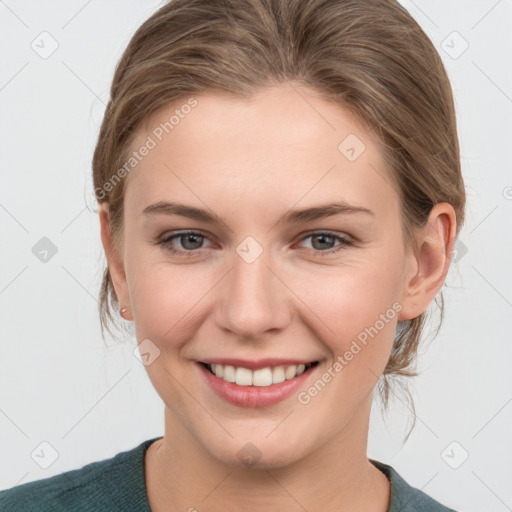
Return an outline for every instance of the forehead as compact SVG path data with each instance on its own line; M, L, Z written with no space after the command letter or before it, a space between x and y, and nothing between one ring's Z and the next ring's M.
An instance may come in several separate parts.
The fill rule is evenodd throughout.
M151 202L168 199L187 199L196 203L201 198L215 202L231 198L245 203L247 207L274 204L289 207L298 201L305 202L339 198L350 202L372 204L376 209L397 198L392 178L384 162L376 136L350 111L338 104L321 98L318 92L301 87L282 84L262 91L248 99L216 92L206 93L174 102L154 113L138 131L131 150L136 150L146 144L151 147L128 175L125 202L140 211Z

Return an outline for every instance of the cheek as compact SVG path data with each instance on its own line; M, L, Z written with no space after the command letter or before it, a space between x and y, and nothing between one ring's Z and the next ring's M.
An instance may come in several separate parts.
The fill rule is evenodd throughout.
M363 264L334 269L330 272L316 273L301 281L299 296L307 298L306 303L310 313L304 312L303 318L309 318L310 327L317 335L321 333L321 341L329 350L334 361L340 355L343 359L345 378L360 380L365 378L370 383L374 383L386 365L392 348L401 305L398 301L400 265L384 270L381 264L374 261ZM400 261L399 255L395 255L395 261ZM313 288L309 283L316 283Z
M196 323L195 319L201 309L201 300L214 285L217 277L205 268L200 271L198 266L174 265L165 260L165 256L159 257L149 256L141 252L133 254L131 258L133 271L127 276L133 305L134 322L138 333L137 338L146 337L154 340L158 343L164 342L171 346L186 341L188 334L192 334L192 326Z
M308 407L308 411L320 417L328 410L330 415L324 421L332 424L333 432L342 429L348 419L353 416L375 387L387 364L393 345L399 313L401 306L396 299L394 283L390 276L379 272L357 272L352 268L352 272L333 274L318 281L314 293L309 296L308 307L319 316L309 314L310 328L317 334L322 333L321 341L331 354L317 380L298 397L300 403ZM343 407L333 407L333 404L343 404Z
M399 296L398 290L399 272L393 269L385 270L381 267L368 265L355 268L334 270L328 274L317 274L308 282L314 282L316 286L310 287L306 296L308 301L314 311L318 311L321 318L334 332L344 338L356 335L358 331L375 323L386 311L390 309Z

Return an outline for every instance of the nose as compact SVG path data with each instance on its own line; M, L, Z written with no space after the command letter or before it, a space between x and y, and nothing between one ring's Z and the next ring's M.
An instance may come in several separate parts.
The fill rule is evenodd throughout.
M246 260L236 252L233 258L233 267L223 280L223 286L219 291L221 297L218 304L216 318L219 327L232 333L241 339L252 340L259 339L272 330L281 330L289 323L291 316L291 293L274 267L267 251L263 251L254 261Z

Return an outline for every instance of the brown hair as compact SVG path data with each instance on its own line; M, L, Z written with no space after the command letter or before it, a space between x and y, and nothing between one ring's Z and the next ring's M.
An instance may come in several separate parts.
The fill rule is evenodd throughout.
M212 89L247 98L266 87L292 80L318 91L323 98L335 101L351 111L378 135L402 199L402 222L406 240L412 244L414 229L425 225L432 207L439 202L451 203L456 213L457 235L464 221L465 193L461 170L455 115L451 87L441 59L428 37L406 10L393 0L172 0L153 14L133 35L116 68L110 95L93 157L93 178L97 201L109 203L111 233L118 249L122 243L124 180L110 187L129 155L136 131L152 113L171 102ZM416 318L399 323L391 355L379 384L380 396L387 410L390 387L389 377L399 379L416 375L416 357L428 310ZM119 306L107 266L104 271L100 295L100 316L103 336L105 327L113 336L110 325L118 325L112 311ZM441 291L439 331L443 318L444 304Z

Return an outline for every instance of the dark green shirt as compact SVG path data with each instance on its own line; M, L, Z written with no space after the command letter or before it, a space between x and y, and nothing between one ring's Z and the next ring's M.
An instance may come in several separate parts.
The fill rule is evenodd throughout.
M7 512L54 512L65 511L88 512L150 512L144 478L144 454L151 443L160 438L154 438L145 441L131 450L120 453L109 459L91 463L79 469L69 471L44 479L19 485L0 492L0 510ZM445 507L419 490L409 485L391 466L370 459L371 462L387 476L391 483L391 498L388 512L456 512Z

